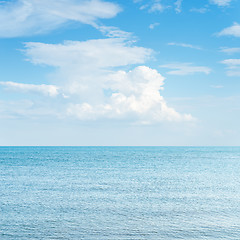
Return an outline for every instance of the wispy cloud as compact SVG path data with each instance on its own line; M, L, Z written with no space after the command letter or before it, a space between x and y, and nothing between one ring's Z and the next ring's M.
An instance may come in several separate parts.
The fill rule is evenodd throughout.
M45 117L50 118L48 117L60 118L61 116L58 111L60 109L53 108L52 106L52 102L47 99L46 97L40 101L34 101L27 99L8 101L0 101L0 119L4 118L6 119L33 118L35 119L39 117Z
M182 47L195 49L200 50L202 50L202 48L198 46L190 44L182 43L171 42L166 45L174 46L178 46Z
M198 8L194 8L190 9L190 12L195 12L204 14L205 13L210 10L209 9L206 5L206 7Z
M150 29L154 29L156 27L160 25L160 23L156 22L157 23L150 24L149 27Z
M150 12L163 12L165 10L165 6L159 2L155 2L154 4L150 6L149 11Z
M97 19L106 18L111 18L121 11L121 8L116 4L101 0L87 0L83 1L67 0L50 0L52 1L44 0L39 1L37 0L16 0L0 4L0 37L12 37L25 36L44 33L48 32L61 26L67 22L74 21L95 26Z
M164 1L159 0L151 0L147 1L137 0L133 0L134 3L140 4L140 10L146 10L150 13L160 12L161 13L167 9L170 9L175 10L176 13L178 13L182 12L182 6L183 0L175 0L174 2L170 1L165 1L166 2L162 3ZM168 4L165 3L168 2ZM144 5L143 3L144 1Z
M183 0L178 0L174 3L175 7L176 5L175 10L178 14L179 13L183 10L181 8Z
M96 23L95 27L104 35L108 37L115 38L133 39L134 37L134 35L132 33L124 31L116 27L110 26L98 26Z
M59 93L58 91L58 87L57 87L53 85L49 85L41 84L42 85L30 84L19 83L8 81L6 82L0 82L0 85L4 86L8 89L10 90L19 91L24 93L29 92L39 93L44 95L52 97L56 97Z
M221 7L228 6L231 2L233 0L210 0L210 3L215 4Z
M189 75L197 73L201 73L208 74L212 71L211 70L209 67L201 66L192 66L192 63L169 63L171 64L160 65L161 68L175 69L166 73L173 75Z
M224 29L220 32L219 31L218 36L229 36L240 37L240 23L239 25L236 21L233 25Z
M143 1L139 0L135 0L132 2L139 4L140 4L139 10L146 10L150 13L155 13L159 12L161 13L167 9L172 8L174 7L170 5L166 5L161 2L161 0L155 0L144 2L144 4L143 5ZM178 1L174 3L176 12L179 10L181 11L181 1L183 0L176 0Z
M226 65L227 73L226 71L228 77L229 76L240 76L240 59L226 59L220 62L225 65Z
M238 48L232 48L222 47L220 50L220 51L225 53L230 54L240 53L240 48L236 47Z
M236 66L240 65L240 59L225 59L227 60L223 60L221 63L225 64L231 67L232 66Z
M224 87L225 86L219 85L211 85L211 88L220 89Z

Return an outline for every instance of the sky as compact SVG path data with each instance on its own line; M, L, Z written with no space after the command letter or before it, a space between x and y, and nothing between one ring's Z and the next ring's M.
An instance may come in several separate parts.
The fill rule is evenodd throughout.
M36 146L174 146L240 146L240 13L240 0L201 0L196 1L182 0L60 0L1 0L0 5L0 145Z

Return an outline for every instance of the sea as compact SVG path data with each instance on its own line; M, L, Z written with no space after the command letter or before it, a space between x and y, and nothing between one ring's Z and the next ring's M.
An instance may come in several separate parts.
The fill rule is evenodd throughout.
M26 240L30 239L39 240L80 240L163 240L184 239L189 240L240 239L240 147L0 147L0 240Z

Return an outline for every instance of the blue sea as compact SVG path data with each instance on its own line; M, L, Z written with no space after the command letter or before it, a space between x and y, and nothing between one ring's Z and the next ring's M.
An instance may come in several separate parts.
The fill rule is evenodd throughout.
M240 147L0 147L0 240L26 240L30 239L43 240L53 239L76 240L82 239L91 240L160 240L185 239L189 240L208 239L240 239Z

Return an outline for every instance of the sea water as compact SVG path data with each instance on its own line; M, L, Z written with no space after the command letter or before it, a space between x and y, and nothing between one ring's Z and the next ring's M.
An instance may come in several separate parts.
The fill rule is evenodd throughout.
M205 239L240 239L240 147L235 147L0 147L0 240L54 239L118 240L136 240Z

